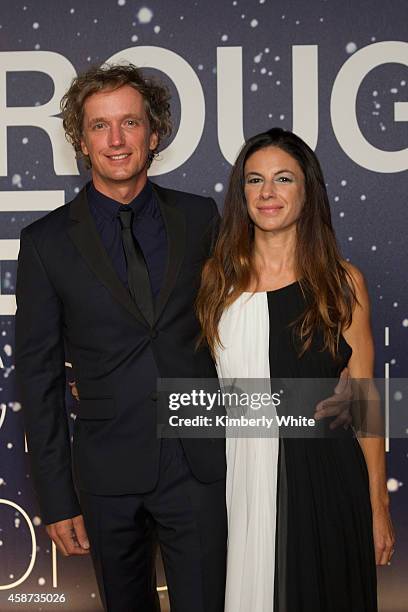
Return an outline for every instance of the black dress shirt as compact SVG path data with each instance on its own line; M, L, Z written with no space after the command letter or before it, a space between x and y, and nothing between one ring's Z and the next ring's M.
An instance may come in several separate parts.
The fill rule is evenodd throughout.
M165 227L151 183L148 180L142 191L128 205L123 205L115 200L108 197L96 190L92 182L87 185L87 195L90 211L94 219L99 235L106 250L120 279L126 287L128 286L126 260L122 243L121 224L118 215L119 210L130 207L134 211L132 231L141 248L147 265L153 297L156 298L163 284L167 261L167 240Z

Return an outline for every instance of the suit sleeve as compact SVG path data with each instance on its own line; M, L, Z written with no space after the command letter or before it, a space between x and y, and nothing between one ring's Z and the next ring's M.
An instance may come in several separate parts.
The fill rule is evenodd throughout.
M24 421L35 489L38 495L43 521L47 524L75 516L81 513L72 478L70 438L65 403L65 379L63 329L62 317L63 311L61 302L48 276L35 244L27 230L23 230L21 237L17 276L16 298L17 302L16 323L16 372L22 400Z

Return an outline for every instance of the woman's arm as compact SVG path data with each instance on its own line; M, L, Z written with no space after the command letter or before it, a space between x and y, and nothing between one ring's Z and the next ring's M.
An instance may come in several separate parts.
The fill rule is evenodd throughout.
M376 561L377 565L384 565L388 563L393 553L395 540L393 528L389 512L389 499L386 480L386 467L384 437L359 437L359 441L365 457L369 475L370 496L373 514L373 527ZM374 364L374 346L370 321L370 307L368 294L363 275L357 268L348 264L348 270L353 280L358 302L354 308L352 322L349 328L343 331L344 337L353 350L352 356L348 364L349 373L352 378L369 379L373 378Z

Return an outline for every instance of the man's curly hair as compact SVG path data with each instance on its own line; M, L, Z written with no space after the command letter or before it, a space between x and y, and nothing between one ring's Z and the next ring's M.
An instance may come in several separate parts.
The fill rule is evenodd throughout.
M159 145L163 138L170 136L172 128L170 114L170 95L168 89L154 80L144 76L139 68L130 63L125 65L119 64L108 64L93 67L75 77L61 101L61 110L66 138L74 147L78 159L84 158L87 168L91 167L89 156L84 155L81 149L81 142L83 130L84 104L87 98L93 94L105 90L113 90L128 85L136 89L143 97L151 131L156 133L158 137L157 147L149 153L149 167L158 152Z

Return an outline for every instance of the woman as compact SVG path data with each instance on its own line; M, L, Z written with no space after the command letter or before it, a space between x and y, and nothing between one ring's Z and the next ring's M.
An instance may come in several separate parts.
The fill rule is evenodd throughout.
M328 198L320 165L313 151L295 134L276 128L247 140L232 170L220 231L213 255L204 268L197 306L203 337L215 357L220 378L337 378L346 365L352 378L372 378L374 355L369 316L369 302L362 273L341 258L332 227ZM375 564L388 564L393 552L394 536L388 509L383 438L355 438L351 429L330 439L284 438L227 438L227 498L229 530L226 612L375 612L377 608Z

